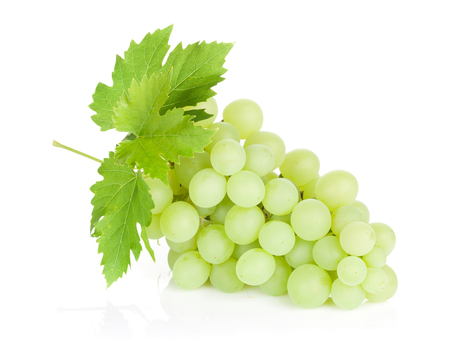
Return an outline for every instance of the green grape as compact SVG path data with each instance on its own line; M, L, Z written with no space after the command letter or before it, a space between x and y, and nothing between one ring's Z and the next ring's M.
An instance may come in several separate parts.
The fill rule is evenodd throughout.
M273 214L270 218L271 221L281 221L286 223L290 225L291 223L291 213L283 215L277 215Z
M182 254L174 251L170 249L169 248L168 255L168 259L167 257L168 264L170 269L173 270L174 265L178 259Z
M376 294L382 292L386 288L387 280L387 276L385 272L380 268L375 268L367 267L367 274L365 280L360 284L364 290L369 293Z
M174 242L166 238L166 242L171 250L176 252L179 253L184 253L188 251L196 250L197 248L197 240L198 234L201 229L203 229L204 228L200 225L195 235L189 239L183 242Z
M225 139L218 142L212 149L210 158L213 168L220 174L229 176L238 173L244 167L246 160L246 153L243 147L237 142L231 139Z
M349 286L354 286L359 285L363 282L366 277L367 273L367 266L361 258L353 256L349 256L342 259L339 263L337 267L337 274L340 280L345 284Z
M211 284L218 289L223 292L228 293L233 293L237 292L243 288L244 283L238 279L236 272L237 259L231 258L222 263L218 264L213 264L211 269L210 280Z
M279 175L275 172L271 171L273 172L268 172L270 173L266 174L265 178L266 176L267 182L268 182L279 177ZM245 149L245 146L244 147Z
M264 185L267 184L267 178L265 176L261 176L263 177L260 177L264 184Z
M267 146L272 152L274 156L275 160L274 166L273 166L272 170L274 170L280 166L283 162L285 157L285 144L281 137L272 132L264 131L260 131L252 134L247 138L244 144L244 149L251 145L257 144L261 144Z
M254 173L249 171L243 170L238 173L233 175L228 179L227 186L227 193L231 201L237 205L243 207L252 207L257 205L263 200L265 192L265 188L264 184L260 178Z
M291 251L286 254L285 257L290 266L294 268L297 268L302 265L307 264L315 264L312 251L316 241L307 241L300 238L296 237L294 246Z
M286 153L283 163L280 166L280 171L284 178L292 180L297 186L301 186L305 185L315 178L319 172L320 164L318 157L311 151L307 149L296 149Z
M371 226L365 223L360 221L356 221L348 224L342 230L339 237L341 245L345 252L351 255L356 256L363 256L371 251L375 245L376 239L375 233Z
M352 222L359 221L363 222L364 218L361 212L357 208L350 206L343 206L334 211L331 215L332 222L331 225L331 229L336 236L339 236L343 228L347 225Z
M175 169L170 169L168 172L168 180L169 184L172 189L174 195L179 195L180 193L179 194L180 189L182 186L178 180L178 179L176 176Z
M331 292L331 279L327 272L318 266L311 264L305 264L295 269L289 277L287 288L290 298L296 303L303 308L313 308L321 306L328 298Z
M199 233L197 240L198 250L203 259L212 264L217 264L225 262L231 255L233 253L235 244L228 238L225 232L224 226L219 224L212 224L202 229Z
M329 275L332 283L337 279L338 279L337 271L335 270L333 271L327 271L327 272Z
M354 202L358 192L358 184L356 178L351 173L341 170L336 170L327 173L318 180L316 186L316 198L324 203L328 207L330 211L334 211L340 207L347 205L350 205Z
M396 240L395 234L393 230L387 225L383 223L378 222L370 223L370 225L373 229L375 233L376 237L376 241L375 246L379 247L379 248L383 249L387 257L391 253L395 246Z
M262 226L259 233L259 242L262 248L269 253L276 256L281 256L286 254L291 251L295 243L295 234L292 228L289 224L279 221L269 221Z
M152 215L152 219L151 223L146 229L147 235L149 239L159 239L163 237L164 235L161 230L160 226L160 222L161 214L155 214L157 215Z
M223 120L228 123L231 123L238 130L241 139L247 139L251 134L260 130L262 126L263 122L263 113L259 105L255 102L251 100L247 99L240 99L232 102L225 107L223 111Z
M299 200L299 196L298 191L295 185L290 181L286 179L282 178L277 178L269 181L265 186L265 195L262 201L264 208L268 211L273 214L280 215L285 215L291 213L294 208L297 204Z
M239 133L236 128L232 125L228 123L224 122L220 122L216 123L213 123L206 128L211 129L218 129L212 138L210 143L205 147L205 151L210 154L215 144L222 140L226 139L230 139L235 141L239 143L240 139Z
M313 251L313 257L316 264L320 267L328 271L337 270L338 264L343 258L347 257L347 255L341 246L339 242L339 238L335 236L330 235L322 238L318 240L314 246Z
M320 176L318 174L317 176L304 186L302 190L303 192L303 200L307 199L311 199L316 198L316 186L317 182L320 178Z
M312 241L317 240L325 236L329 232L331 225L331 216L329 211L325 204L320 201L312 199L308 199L300 202L293 209L291 216L291 224L296 234L301 238L305 240Z
M176 284L180 287L187 290L192 290L197 288L203 285L207 280L210 274L211 268L211 264L207 262L203 259L198 251L190 251L183 254L178 258L173 267L173 278Z
M213 223L222 224L222 226L225 222L225 219L229 211L235 204L231 201L227 195L223 198L223 199L216 207L214 211L210 215L210 219Z
M365 204L360 201L356 200L350 205L356 208L362 213L364 218L364 222L369 223L370 218L370 214L369 210Z
M193 206L186 202L182 201L178 201L173 203L166 208L161 215L160 222L161 231L166 238L174 242L183 242L188 240L196 234L199 226L199 215Z
M235 244L235 247L232 256L234 258L237 260L247 251L254 248L261 248L261 247L258 240L255 240L254 242L247 244L242 245L238 244Z
M145 178L145 182L146 182L150 189L149 191L152 196L153 201L155 206L152 210L152 214L158 214L162 213L164 209L172 203L173 197L173 192L171 187L165 185L160 179Z
M201 153L194 153L194 157L191 158L182 156L179 157L180 162L179 164L175 164L174 168L176 176L180 184L185 188L189 188L190 182L194 175L198 172L204 169L208 168L212 168L210 160L210 156L206 151Z
M362 257L362 259L368 267L377 268L382 268L386 263L387 256L386 255L383 249L379 248L380 247L375 246L371 251Z
M259 286L263 292L269 295L275 296L279 296L284 294L287 290L287 284L289 277L292 272L292 268L286 261L284 257L275 256L276 267L274 272L272 276L265 282Z
M189 187L190 199L198 206L204 208L210 208L215 206L221 202L226 193L227 180L224 176L218 173L213 168L206 168L195 174L190 183Z
M245 165L243 169L248 170L253 172L259 176L262 177L271 172L274 164L275 160L274 156L271 150L267 146L260 144L256 144L245 147L246 156L246 160Z
M384 290L379 293L374 294L370 293L366 293L366 297L369 301L374 302L383 302L393 297L398 287L398 280L396 275L392 268L386 265L381 268L386 275L387 279L386 286Z
M363 303L365 299L366 293L360 285L352 286L347 285L340 280L341 279L336 279L333 283L331 289L331 297L334 303L339 307L346 310L350 310L355 309Z
M275 271L276 265L275 260L273 256L262 249L255 248L249 250L242 255L239 259L237 263L236 269L236 273L238 277L243 283L254 286L260 285L269 280Z
M265 218L263 212L257 206L246 208L235 205L229 211L225 219L224 227L227 235L234 243L242 245L251 243L258 239L258 236L261 228L265 222Z
M216 208L216 206L211 207L207 208L203 208L198 206L194 203L191 200L189 196L186 200L189 203L196 209L200 217L204 218L204 217L208 216L214 212Z
M194 123L195 126L201 126L204 128L212 124L216 118L218 114L218 106L216 100L212 97L203 102L200 102L195 105L197 106L188 106L184 107L184 111L195 110L204 109L206 113L213 115L210 118L202 120L195 122Z

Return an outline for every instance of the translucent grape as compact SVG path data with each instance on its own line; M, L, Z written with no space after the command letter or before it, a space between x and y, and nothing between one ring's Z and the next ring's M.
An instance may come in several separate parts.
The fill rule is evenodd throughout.
M223 198L223 199L216 207L214 211L210 215L210 220L214 223L222 224L222 226L225 222L225 219L228 213L228 212L235 204L231 201L227 195Z
M239 143L240 139L239 133L236 128L232 125L228 123L224 122L220 122L211 124L206 128L211 129L218 129L212 138L210 143L205 147L205 151L210 154L215 144L222 140L227 139L231 139Z
M380 247L375 246L371 251L362 257L362 259L366 264L369 267L378 268L382 268L386 263L387 256L386 255L383 249L379 248Z
M290 266L294 268L297 268L302 265L307 264L315 264L312 251L316 241L307 241L297 237L296 238L294 246L291 251L288 252L285 257Z
M324 203L328 207L330 211L334 211L340 207L347 205L351 205L355 200L358 192L358 184L356 178L351 173L341 170L336 170L327 173L319 179L316 185L316 198Z
M165 208L172 203L173 197L173 192L171 187L165 185L160 179L145 178L145 182L146 182L150 189L150 193L155 206L152 210L152 214L158 214L162 213Z
M345 252L351 255L356 256L363 256L371 251L375 245L376 239L375 233L371 226L363 222L352 222L344 227L341 232L339 237L341 245Z
M393 230L387 225L383 223L378 222L370 223L370 225L373 229L375 233L376 237L376 241L375 246L379 247L384 250L387 257L391 253L395 246L396 240L395 234Z
M366 293L363 288L359 285L354 286L350 286L343 283L340 279L336 279L333 283L331 289L331 297L334 303L339 307L346 310L350 310L355 309L363 303L365 299Z
M382 292L386 288L387 280L387 276L385 272L380 268L375 268L367 267L367 274L365 280L361 284L364 290L369 293L376 294Z
M267 182L268 182L273 179L277 178L280 176L277 173L272 171L273 172L271 172L267 174L266 174L265 178L266 176ZM245 149L245 146L244 147Z
M281 221L286 223L290 225L291 215L289 212L289 214L281 215L277 215L273 214L270 218L271 221Z
M224 227L227 235L234 243L242 245L251 243L258 239L258 236L261 228L265 222L265 218L263 212L257 207L244 208L236 205L230 209L225 219Z
M320 176L318 175L314 178L301 189L303 192L303 199L309 199L316 198L316 186L317 182L320 178Z
M337 271L336 270L334 271L327 271L328 275L329 274L331 281L332 282L333 282L337 279L338 279Z
M172 189L174 195L178 195L181 187L183 187L176 176L175 169L170 169L168 172L168 180L169 184Z
M203 259L198 251L190 251L183 254L178 258L173 267L173 278L176 284L180 287L187 290L192 290L197 288L203 285L207 280L210 274L211 268L211 264L207 262Z
M237 205L243 207L252 207L257 205L263 200L265 192L264 184L260 178L255 173L248 171L244 170L230 177L227 183L227 193L231 201Z
M255 102L251 100L247 99L240 99L234 101L227 105L223 111L223 117L224 121L230 123L235 126L239 133L241 139L247 139L251 134L260 130L262 126L263 122L263 114L261 109L259 105Z
M356 200L350 205L358 209L362 213L364 218L364 222L369 223L370 218L370 214L369 210L365 204L360 201Z
M363 282L366 277L367 273L367 266L361 258L353 256L349 256L342 259L339 263L337 267L337 274L340 280L345 284L350 286L354 286L359 285Z
M276 178L268 182L265 186L265 194L264 198L262 202L266 210L273 214L280 215L285 215L291 213L295 206L297 205L299 198L298 190L294 184L288 180L283 178Z
M329 271L337 270L338 264L343 258L347 257L347 253L343 250L339 242L339 238L335 236L330 235L318 240L314 246L313 251L313 257L316 264L322 268Z
M239 279L246 284L255 286L260 285L270 279L274 272L276 267L276 263L274 257L262 249L255 248L249 250L242 255L239 259L237 263L236 269L236 273Z
M176 176L180 184L186 188L189 188L189 185L192 178L196 173L206 168L212 168L210 160L210 156L206 151L201 153L194 153L194 157L192 158L181 156L179 158L180 162L179 164L175 164L174 168Z
M199 233L197 240L198 250L203 259L210 263L215 264L223 263L230 257L234 250L235 245L227 236L223 225L216 224L212 224L202 229Z
M343 206L334 211L331 215L332 221L331 225L331 229L335 235L339 236L343 228L347 225L352 222L359 221L363 222L364 218L361 212L356 208L352 206Z
M186 200L186 202L190 203L197 211L200 217L204 217L208 216L214 212L216 208L216 206L211 207L207 208L203 208L198 206L188 197Z
M199 231L202 229L202 226L200 225L197 232L196 233L193 237L183 242L174 242L166 238L166 242L171 250L172 250L178 253L184 253L188 251L196 250L197 248L197 239Z
M305 264L295 269L289 277L287 289L291 299L300 306L304 308L313 308L321 306L328 298L331 292L331 279L327 272L318 266L311 264Z
M308 183L317 176L320 167L320 163L318 157L311 151L307 149L296 149L286 153L283 163L280 166L280 171L284 178L290 179L298 186L302 186Z
M243 169L248 170L253 172L259 176L262 177L271 172L275 162L274 156L271 150L267 146L260 144L256 144L245 147L246 156L246 160L245 165Z
M286 254L291 251L295 243L295 234L292 228L289 224L279 221L269 221L262 226L259 233L259 242L262 248L269 253L276 256L281 256Z
M168 259L167 257L168 264L170 269L173 270L174 265L179 257L183 254L174 251L170 249L169 248L168 255Z
M161 231L166 238L174 242L183 242L192 238L197 232L199 225L199 215L193 206L186 202L182 201L178 201L173 203L166 208L161 215L160 222Z
M232 257L236 259L237 260L247 251L254 248L261 248L261 247L258 240L255 240L254 242L247 244L242 245L238 244L235 244L235 248L233 252Z
M252 134L247 138L244 144L244 149L251 145L256 144L261 144L267 146L272 152L274 156L275 160L274 166L273 166L272 170L274 170L280 166L283 162L285 157L285 144L281 137L272 132L264 131L260 131Z
M286 261L284 257L275 256L276 267L275 271L268 281L260 285L261 290L268 295L277 296L283 295L287 290L287 284L289 277L292 272L292 268Z
M222 263L218 264L213 264L211 269L210 280L211 284L218 289L223 292L228 293L232 293L237 292L243 288L244 283L238 279L236 272L237 259L231 258Z
M164 235L161 230L160 226L160 222L161 214L155 214L157 215L152 215L152 220L150 226L148 226L146 230L148 238L151 239L159 239L163 237Z
M212 149L210 158L213 168L220 174L229 176L239 172L244 167L246 160L246 153L243 147L237 142L231 139L225 139L218 142Z
M206 168L195 174L190 183L189 187L190 199L198 206L204 208L210 208L215 206L221 202L226 193L227 182L225 177L211 168Z
M395 273L391 267L386 265L381 268L386 275L387 279L386 286L384 290L379 293L375 294L370 293L366 293L366 297L369 301L376 302L382 302L387 300L394 296L398 287L398 281L397 277Z
M206 113L213 115L211 116L213 117L195 122L194 121L194 125L198 126L202 126L204 128L212 124L216 118L218 114L218 106L216 100L212 97L203 102L199 102L196 106L188 106L184 107L185 112L186 111L191 110L195 110L204 109Z
M291 216L291 225L298 236L305 240L312 241L317 240L325 236L329 232L331 225L331 216L329 211L325 204L320 201L312 199L308 199L298 203L293 210Z

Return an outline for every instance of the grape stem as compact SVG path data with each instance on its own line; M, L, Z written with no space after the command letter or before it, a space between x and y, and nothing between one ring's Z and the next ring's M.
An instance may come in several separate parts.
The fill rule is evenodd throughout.
M64 149L80 155L95 161L101 163L103 163L103 161L94 157L79 151L64 145L54 140L53 141L53 146L57 147L62 148Z

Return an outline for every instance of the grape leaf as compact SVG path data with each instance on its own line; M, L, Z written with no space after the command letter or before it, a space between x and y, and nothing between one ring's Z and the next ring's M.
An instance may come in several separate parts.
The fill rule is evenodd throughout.
M154 74L149 78L145 75L139 84L133 79L128 94L124 94L119 103L112 118L117 130L130 133L136 137L129 136L116 147L115 157L120 162L126 162L132 167L144 170L144 174L148 174L153 178L157 178L168 184L167 176L169 168L167 160L177 163L179 162L178 155L192 157L195 152L203 152L205 146L209 144L215 131L204 129L200 126L194 126L190 116L185 116L182 108L175 108L167 111L164 115L160 115L160 110L167 99L171 83L172 69L166 73Z
M103 180L95 183L90 190L95 194L91 202L94 208L92 213L91 230L95 228L95 232L91 236L96 237L99 245L98 252L103 254L101 263L108 287L125 273L130 265L130 250L137 261L142 250L140 242L141 237L147 249L154 260L154 254L149 244L145 228L151 224L151 210L155 207L148 186L145 182L140 171L136 172L128 166L116 163L113 152L109 153L109 158L105 158L98 171L103 176ZM137 222L141 227L142 231L140 237L137 229Z
M98 114L92 115L92 120L104 131L115 128L111 118L114 113L113 109L117 104L123 93L130 87L132 79L141 80L144 75L150 75L157 72L161 69L162 63L170 47L168 41L173 27L172 25L164 29L157 30L152 34L149 32L139 44L133 41L131 43L128 50L124 53L124 59L117 55L114 70L112 74L113 85L111 87L101 83L98 84L93 95L93 102L88 106Z

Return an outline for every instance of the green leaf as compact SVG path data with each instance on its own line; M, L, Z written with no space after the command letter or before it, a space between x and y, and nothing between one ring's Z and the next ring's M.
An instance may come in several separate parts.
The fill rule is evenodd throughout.
M183 115L183 109L177 108L167 111L165 115L160 116L160 110L167 99L171 81L171 69L169 73L153 75L149 78L145 75L139 84L133 79L128 94L124 94L115 110L115 114L112 118L117 130L133 134L137 138L123 140L116 148L115 158L120 162L126 162L132 167L144 170L144 174L148 174L153 178L157 178L168 184L167 175L169 168L167 160L177 163L179 162L179 155L193 158L194 152L203 152L205 146L209 144L215 132L214 130L206 130L199 126L194 126L190 116Z
M124 59L117 55L114 70L112 74L113 85L111 87L101 83L98 84L93 95L93 102L88 106L97 113L92 116L93 121L104 131L115 128L111 118L114 113L113 109L123 94L130 87L132 79L141 80L144 75L150 75L157 72L161 69L163 61L170 47L168 42L173 26L170 26L162 30L157 30L152 34L149 32L139 44L132 41L129 48L124 54Z
M99 245L98 252L103 254L101 263L108 287L125 273L130 265L130 250L137 261L142 249L140 238L137 228L139 222L142 230L141 236L147 249L154 260L154 254L150 247L146 233L146 228L151 222L151 209L155 208L148 187L139 171L136 173L131 167L115 163L114 153L110 152L109 157L104 160L97 172L103 176L103 180L96 183L91 187L91 191L95 194L91 202L94 207L92 214L91 231L95 228L94 237L98 237L97 241Z

